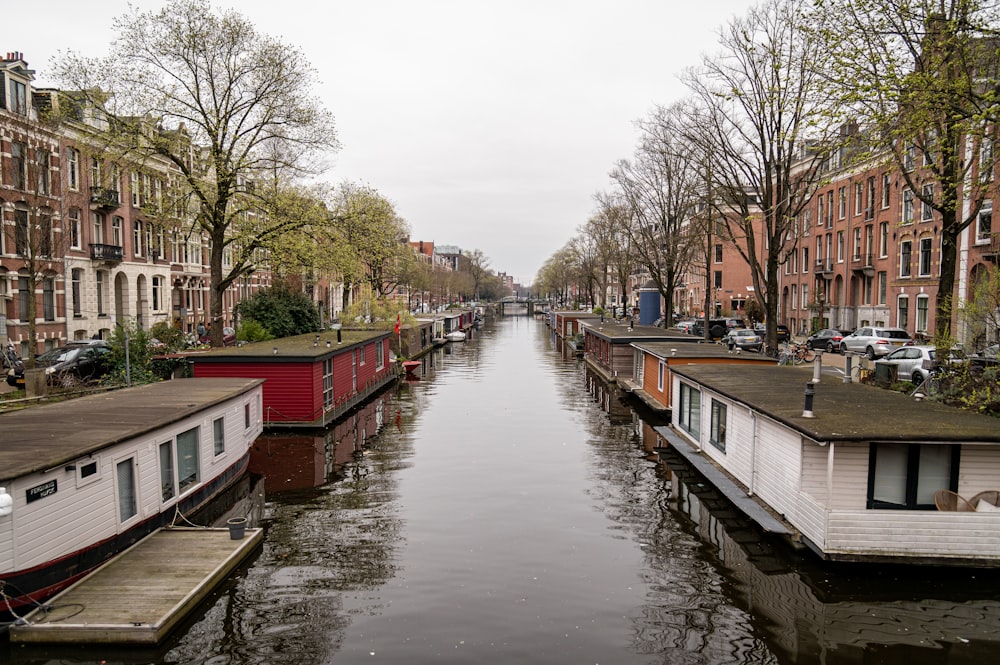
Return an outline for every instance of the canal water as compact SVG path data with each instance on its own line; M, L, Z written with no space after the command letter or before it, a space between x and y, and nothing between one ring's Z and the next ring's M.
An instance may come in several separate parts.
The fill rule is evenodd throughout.
M5 646L4 660L17 663L373 664L386 665L526 663L533 664L904 663L908 665L986 663L1000 661L1000 578L984 571L828 566L763 537L678 458L659 463L651 450L659 444L651 419L633 411L553 339L542 321L510 316L425 357L419 380L403 382L325 432L274 433L257 440L253 465L267 477L249 490L250 499L261 497L264 548L162 647L153 651L104 648L46 649Z

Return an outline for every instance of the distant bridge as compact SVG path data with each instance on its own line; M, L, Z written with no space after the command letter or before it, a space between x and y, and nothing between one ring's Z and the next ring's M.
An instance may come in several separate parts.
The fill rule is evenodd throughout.
M533 316L535 309L535 302L527 299L504 299L498 304L498 308L500 316Z

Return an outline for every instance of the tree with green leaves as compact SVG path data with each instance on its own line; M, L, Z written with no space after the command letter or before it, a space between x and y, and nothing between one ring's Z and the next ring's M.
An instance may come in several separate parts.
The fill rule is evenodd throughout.
M249 20L234 11L215 12L206 0L170 0L162 9L145 11L135 6L113 23L118 36L105 58L87 58L69 53L58 66L56 73L64 90L73 90L71 108L87 107L99 119L99 137L110 152L120 154L141 167L147 160L165 160L178 175L174 198L188 216L186 235L203 232L210 241L210 314L213 321L223 320L223 293L236 280L253 272L258 266L260 247L301 224L292 216L269 217L273 204L284 188L302 178L313 177L324 170L323 158L338 147L332 117L312 94L316 74L299 49L259 32ZM222 325L214 325L212 343L222 345Z
M319 331L321 327L319 313L309 296L298 290L292 290L281 283L271 288L259 291L249 298L239 303L236 307L237 313L242 320L252 320L263 326L272 337L279 338Z
M940 278L935 306L935 333L942 339L950 338L961 233L974 221L994 185L1000 122L1000 6L992 0L821 0L812 28L831 57L822 74L829 79L826 94L848 109L869 141L872 156L886 156L894 165L914 199L934 210L941 218Z

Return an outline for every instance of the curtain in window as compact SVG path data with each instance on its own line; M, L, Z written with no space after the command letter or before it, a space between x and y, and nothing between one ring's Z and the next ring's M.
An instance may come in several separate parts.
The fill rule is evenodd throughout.
M177 457L178 487L180 494L199 481L199 458L198 454L199 434L199 428L195 427L177 436L176 443Z
M131 458L118 463L116 467L120 521L124 522L133 517L137 514L137 507L133 461Z

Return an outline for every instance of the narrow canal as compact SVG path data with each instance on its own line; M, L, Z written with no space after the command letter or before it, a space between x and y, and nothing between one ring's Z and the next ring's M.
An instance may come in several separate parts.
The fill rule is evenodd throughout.
M656 442L653 430L588 374L582 363L561 353L542 322L512 316L424 358L423 378L388 392L325 433L264 436L256 445L255 464L267 467L262 523L268 530L263 550L165 645L155 652L104 649L8 650L7 659L16 663L381 664L389 665L523 663L555 664L876 663L985 663L1000 659L1000 584L996 575L973 571L830 568L764 540L680 462L659 465L649 451Z

